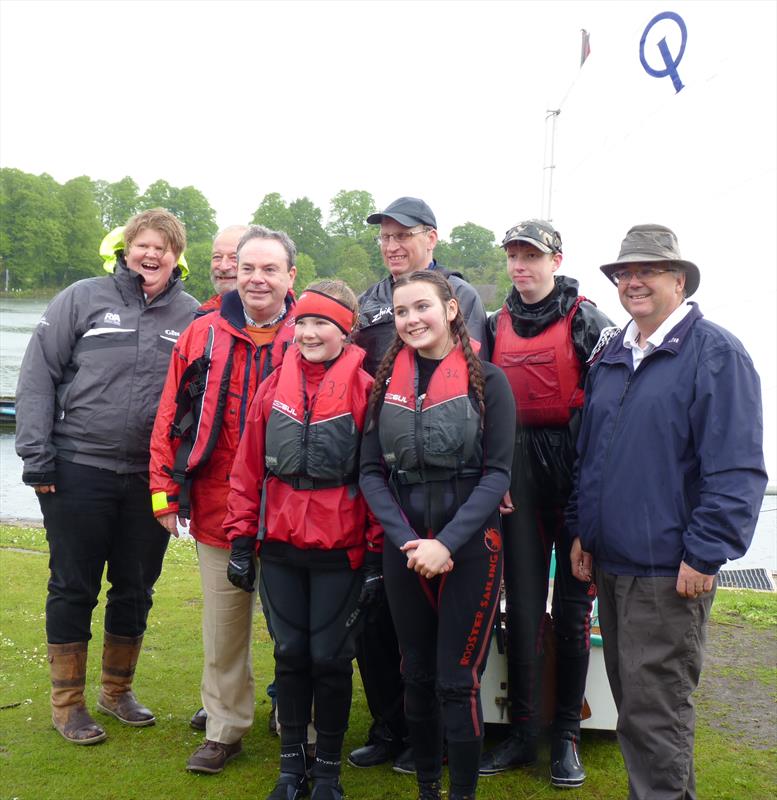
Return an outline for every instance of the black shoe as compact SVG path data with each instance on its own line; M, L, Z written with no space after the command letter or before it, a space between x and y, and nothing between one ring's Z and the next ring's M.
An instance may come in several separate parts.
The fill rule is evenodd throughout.
M512 768L530 766L536 762L537 756L537 735L521 734L512 734L495 748L482 756L478 775L487 776L498 774Z
M306 777L290 773L281 773L279 778L272 792L268 795L267 800L297 800L308 795L309 791L308 783Z
M315 779L310 800L343 800L344 794L343 788L337 779Z
M441 783L438 779L437 781L423 782L419 782L418 786L419 790L418 800L441 800Z
M348 761L352 766L359 768L367 768L379 765L390 761L395 755L394 743L386 740L376 740L356 749L349 754Z
M573 732L565 731L553 735L551 746L551 782L553 786L560 788L579 788L585 780L586 776L577 751L578 738Z
M268 724L268 731L273 734L277 733L277 720L276 715L277 705L277 701L274 696L271 700L271 708L269 713Z
M207 713L201 706L190 719L190 727L195 730L202 731L206 731Z
M395 772L403 774L416 774L416 769L414 755L412 748L408 747L399 754L394 761L392 768Z

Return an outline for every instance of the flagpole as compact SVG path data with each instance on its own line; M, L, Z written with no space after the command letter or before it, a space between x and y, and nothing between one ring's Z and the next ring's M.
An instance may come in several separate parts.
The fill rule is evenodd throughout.
M541 209L541 218L552 222L552 201L553 181L555 166L555 155L556 121L566 100L577 80L576 76L557 109L550 109L546 111L545 124L545 146L543 160L543 171ZM581 70L591 51L590 42L590 33L585 29L581 29L581 43L580 66ZM550 136L547 135L550 126Z
M555 151L556 121L561 111L560 107L559 109L547 109L545 121L545 151L543 171L543 193L541 211L541 218L552 222L552 202L553 178L555 167ZM549 122L550 120L550 137L548 137L548 132ZM548 148L548 139L550 139L550 143Z

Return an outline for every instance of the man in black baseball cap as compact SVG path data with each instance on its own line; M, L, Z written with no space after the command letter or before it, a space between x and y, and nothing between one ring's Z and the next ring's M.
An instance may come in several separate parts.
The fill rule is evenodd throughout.
M383 211L372 214L366 219L368 224L380 225L380 232L376 239L389 275L365 291L359 298L359 325L353 340L367 352L363 367L373 376L395 335L392 296L392 285L395 278L408 272L429 269L441 271L450 282L471 337L481 344L480 356L486 358L486 313L478 292L458 273L453 273L440 266L433 257L438 238L436 217L427 203L419 198L403 196L389 204ZM403 712L404 690L401 678L399 647L386 599L370 609L368 621L357 643L357 658L369 707L374 719L366 745L353 751L347 760L356 767L371 767L395 758L394 769L400 772L414 772L413 751L403 749L403 741L407 734Z

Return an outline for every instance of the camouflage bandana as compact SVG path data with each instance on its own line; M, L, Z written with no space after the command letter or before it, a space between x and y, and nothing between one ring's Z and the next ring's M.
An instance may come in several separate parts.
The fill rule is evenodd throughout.
M534 219L519 223L507 231L501 245L504 249L510 242L521 241L530 243L546 254L562 252L562 244L560 235L548 221Z

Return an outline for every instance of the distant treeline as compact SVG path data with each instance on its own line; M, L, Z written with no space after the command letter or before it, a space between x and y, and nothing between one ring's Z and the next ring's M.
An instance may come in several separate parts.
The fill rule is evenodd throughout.
M102 274L98 248L103 235L138 211L154 207L168 208L185 224L188 240L186 256L191 271L186 290L202 300L210 295L209 270L212 239L217 232L216 213L202 193L192 185L178 188L161 179L151 184L143 194L130 176L113 183L82 176L59 185L49 174L33 175L14 169L0 169L0 289L5 288L7 270L10 290L58 290L81 278ZM365 223L366 217L377 208L371 193L361 190L341 191L332 198L325 224L321 210L305 196L287 203L279 193L269 193L261 200L250 221L288 232L299 248L297 287L302 287L317 277L341 277L358 293L386 274L377 244L373 241L378 229ZM490 308L501 301L508 287L503 250L497 246L493 232L469 221L452 229L450 241L440 241L434 253L439 263L461 272L472 284L497 285Z

